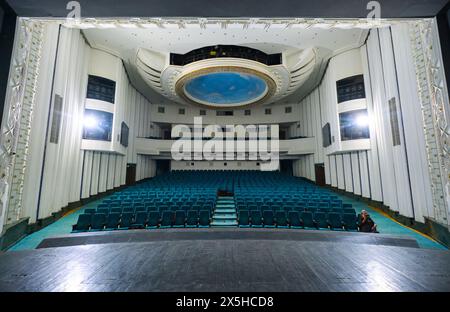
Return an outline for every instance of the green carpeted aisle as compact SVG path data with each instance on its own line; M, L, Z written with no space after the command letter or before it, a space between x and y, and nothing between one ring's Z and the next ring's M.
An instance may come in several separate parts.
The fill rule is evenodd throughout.
M374 221L377 225L378 231L384 234L403 235L407 235L412 237L417 240L418 243L421 248L444 249L448 249L445 246L422 234L417 232L412 229L402 225L390 218L373 209L365 203L361 201L356 200L346 196L338 194L342 201L346 203L351 203L353 207L359 214L361 210L367 210Z
M9 251L33 249L37 247L42 240L48 237L55 236L70 234L72 230L72 225L76 223L79 215L87 208L95 208L99 204L101 200L90 203L78 209L73 211L60 219L44 228L25 237L8 249Z

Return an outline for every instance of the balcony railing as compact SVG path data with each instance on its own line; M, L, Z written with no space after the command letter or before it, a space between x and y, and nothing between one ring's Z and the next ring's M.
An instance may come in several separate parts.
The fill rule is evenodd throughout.
M306 138L300 138L283 140L279 140L278 145L280 155L297 156L311 154L315 153L316 147L316 142L314 137L310 137ZM160 156L161 155L166 155L171 153L172 145L178 140L172 140L148 138L136 138L135 143L136 152L139 154ZM252 153L257 152L263 143L262 141L251 139L242 140L236 139L234 146L234 150L239 152ZM273 146L271 140L266 141L268 152L272 152L272 148ZM197 139L196 142L202 142L202 147L211 139L206 139ZM223 139L223 145L225 150L227 144L231 142ZM193 143L194 143L194 139L192 139Z

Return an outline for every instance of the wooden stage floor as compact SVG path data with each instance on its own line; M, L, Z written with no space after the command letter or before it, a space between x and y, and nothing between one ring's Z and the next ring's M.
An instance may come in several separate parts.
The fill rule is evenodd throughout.
M418 248L401 237L385 237L374 234L321 232L288 230L211 229L207 230L182 230L136 231L101 234L82 234L54 239L43 243L40 249L5 253L0 255L0 291L270 291L450 291L450 252L446 250L430 250Z

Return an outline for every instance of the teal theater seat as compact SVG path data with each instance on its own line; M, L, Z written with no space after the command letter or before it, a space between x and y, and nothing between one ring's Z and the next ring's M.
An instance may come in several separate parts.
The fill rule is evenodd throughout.
M108 230L114 230L118 229L120 221L120 213L111 212L108 216L106 222L105 229Z
M276 223L277 227L287 227L287 219L286 212L284 211L277 211L276 214Z
M185 227L186 219L186 215L184 210L177 210L175 213L175 220L173 228L174 227Z
M208 210L201 210L199 213L199 227L209 227L210 223L210 214Z
M80 214L78 217L77 223L74 225L73 226L72 232L79 232L88 231L90 228L92 220L92 215L90 214Z
M340 213L337 213L333 212L328 214L328 222L331 230L332 229L343 229L343 226L341 217Z
M342 221L345 229L349 231L355 231L358 229L357 220L356 214L348 213L344 213L342 216Z
M317 228L328 228L329 226L327 221L326 214L323 212L316 212L314 215L314 221L316 225Z
M312 212L306 211L305 211L301 213L301 216L302 226L306 228L312 228L316 227L314 221L313 215Z
M267 210L263 211L263 219L264 227L275 227L275 225L274 214L272 210Z
M123 212L121 216L120 226L119 229L127 229L132 226L133 220L133 213L131 212Z
M174 212L165 210L167 211L165 211L162 212L161 224L161 228L165 228L170 227L173 225L174 216Z
M148 217L147 228L157 228L159 224L160 220L160 213L157 211L150 211Z
M238 217L238 223L240 227L248 227L250 226L250 222L249 213L247 210L240 210Z
M252 210L251 213L251 226L254 227L262 227L262 219L261 212L258 210Z
M102 213L95 213L92 217L91 231L98 230L103 230L105 226L106 222L106 214Z
M186 228L187 227L191 227L189 228L197 227L198 225L198 214L197 210L189 210L187 214Z
M296 211L290 211L288 214L288 222L290 227L293 228L300 228L301 226L300 216L298 212Z

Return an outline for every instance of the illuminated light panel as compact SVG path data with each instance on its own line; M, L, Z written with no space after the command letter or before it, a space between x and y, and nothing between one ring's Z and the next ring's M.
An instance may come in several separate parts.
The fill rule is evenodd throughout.
M362 114L358 116L357 117L355 121L356 125L362 128L363 127L367 127L369 124L369 118L366 114Z

